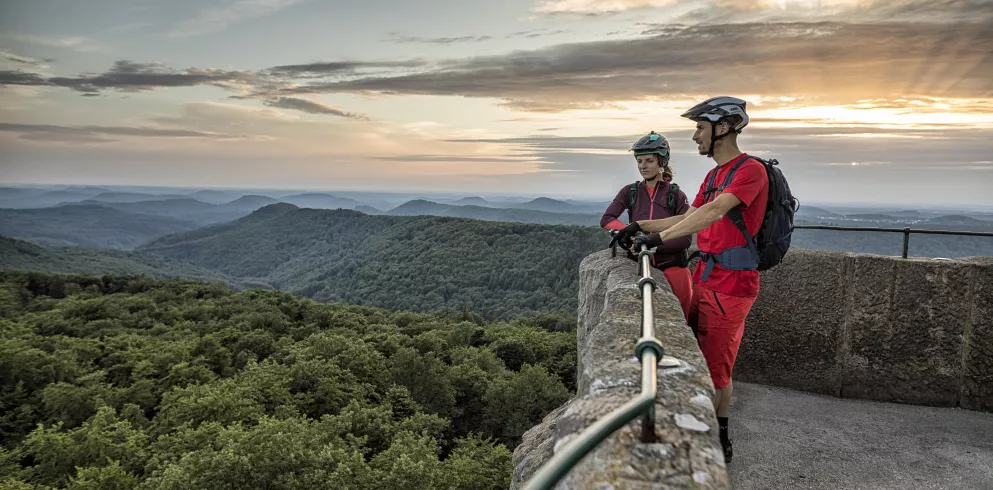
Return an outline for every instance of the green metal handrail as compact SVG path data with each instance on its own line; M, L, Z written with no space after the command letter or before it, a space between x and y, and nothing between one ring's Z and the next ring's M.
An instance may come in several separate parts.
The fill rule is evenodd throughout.
M654 336L654 316L652 302L652 294L657 286L651 275L649 258L651 254L643 244L638 257L640 278L638 284L642 300L641 337L635 346L635 353L641 363L641 394L611 412L588 427L556 453L525 484L522 490L545 490L553 488L570 470L601 442L614 432L639 416L642 416L642 426L641 441L648 443L657 441L655 430L655 401L657 390L657 372L659 359L665 355L661 344Z

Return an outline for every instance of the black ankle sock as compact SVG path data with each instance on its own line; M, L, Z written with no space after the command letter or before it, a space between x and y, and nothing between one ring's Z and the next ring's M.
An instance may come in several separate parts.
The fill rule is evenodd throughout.
M725 442L729 440L728 433L728 417L718 417L719 426L720 432L720 437L722 442Z

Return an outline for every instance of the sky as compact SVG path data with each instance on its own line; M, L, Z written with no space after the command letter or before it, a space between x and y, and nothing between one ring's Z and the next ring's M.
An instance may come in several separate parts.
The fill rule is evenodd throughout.
M0 4L0 184L78 184L439 191L476 195L507 194L603 198L639 178L629 146L652 129L669 138L676 182L695 190L714 162L699 154L690 138L694 124L678 114L713 95L745 98L751 121L738 142L750 154L777 159L800 202L993 206L993 0L420 0L321 1L317 0L35 0Z

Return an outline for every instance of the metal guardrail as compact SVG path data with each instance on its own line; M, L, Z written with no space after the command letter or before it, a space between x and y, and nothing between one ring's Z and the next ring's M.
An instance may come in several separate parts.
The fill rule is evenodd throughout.
M903 241L902 258L908 258L909 246L909 238L912 233L921 234L946 235L971 236L978 236L993 237L993 232L961 231L936 230L924 229L915 229L907 227L903 228L867 227L845 226L819 225L794 225L794 229L810 229L823 230L846 231L857 231L880 232L903 233Z
M589 426L557 452L523 485L522 490L547 490L553 487L580 461L601 442L617 430L638 417L642 417L641 441L647 443L656 442L658 438L655 432L655 402L657 391L657 370L660 364L664 367L674 367L679 365L679 361L664 354L663 346L654 336L654 319L652 295L657 286L651 275L650 259L651 253L643 244L638 257L640 279L638 283L642 301L641 336L635 347L635 353L641 364L641 394L612 411Z

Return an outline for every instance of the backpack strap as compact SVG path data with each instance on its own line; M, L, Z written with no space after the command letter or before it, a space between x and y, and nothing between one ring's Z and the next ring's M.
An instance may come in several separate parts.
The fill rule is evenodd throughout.
M721 191L728 187L729 187L738 168L750 159L755 158L749 155L749 158L744 158L737 162L733 165L725 178L723 183L718 187L714 187L717 172L719 167L714 168L709 175L707 187L704 191L705 202L709 202L711 201L710 197L714 192Z
M741 209L742 205L740 204L727 212L728 219L739 229L746 239L746 244L748 248L752 253L757 263L760 261L755 239L748 230L743 218ZM736 163L729 173L721 189L728 187L731 183L734 172L752 156ZM756 158L756 160L765 166L765 162Z
M629 224L633 222L633 209L636 202L639 182L636 181L630 185L629 189L628 200L628 219Z
M676 216L678 211L678 205L677 200L679 189L678 184L674 183L670 183L670 186L667 197L667 207L670 216Z
M742 233L746 239L748 248L754 256L756 263L760 262L759 254L753 237L748 230L743 218L740 205L733 208L727 212L727 215L730 220Z

